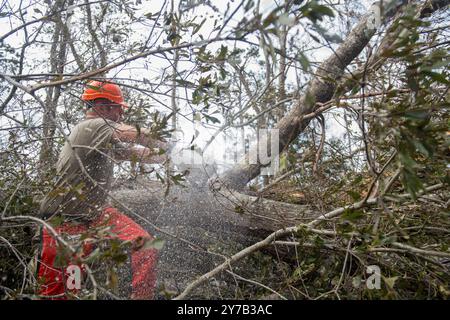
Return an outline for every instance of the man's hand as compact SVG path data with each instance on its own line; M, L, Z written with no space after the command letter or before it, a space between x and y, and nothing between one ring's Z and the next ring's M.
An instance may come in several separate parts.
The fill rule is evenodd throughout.
M167 160L168 156L167 155L167 151L160 155L160 149L158 148L151 149L146 147L140 146L127 146L121 145L122 147L117 148L115 154L115 159L122 161L133 161L150 164L163 163Z
M146 147L151 149L154 148L161 148L165 150L167 146L166 142L160 141L151 137L150 136L150 129L142 128L138 131L135 127L125 124L121 123L116 126L113 135L113 140L118 143L122 142L139 144Z

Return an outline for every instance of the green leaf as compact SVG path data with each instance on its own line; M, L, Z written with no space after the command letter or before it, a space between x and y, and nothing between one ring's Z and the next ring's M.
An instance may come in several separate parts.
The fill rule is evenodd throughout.
M113 268L111 268L108 273L108 288L114 291L116 291L117 290L119 281L118 276L116 272Z
M382 237L382 239L380 239L379 244L381 245L385 245L392 244L394 242L398 241L398 237L396 235L392 235L394 236Z
M90 84L86 84L86 88L87 87L94 90L98 91L102 88L101 87L97 86L94 86Z
M220 119L219 121L217 118L210 116L206 114L204 114L202 115L206 118L207 122L210 121L213 123L220 123Z
M434 81L442 83L446 85L450 84L450 82L443 74L431 71L426 70L422 70L421 73L426 75L433 79Z
M253 0L249 0L249 2L248 0L244 7L244 11L246 12L250 10L254 5L254 1Z
M57 253L54 262L54 267L67 267L70 261L70 258L72 255L68 248L66 248L62 246L58 246L57 251Z
M315 6L314 9L316 12L327 16L334 17L334 13L332 9L324 5L317 5L319 6Z
M303 264L302 262L302 265L294 270L293 274L292 275L293 280L295 281L302 278L306 276L314 270L316 266L314 263L308 264Z
M428 118L429 116L429 112L424 110L411 110L403 113L403 115L406 119L407 118L415 120L424 120Z
M288 154L284 153L280 156L279 166L279 170L282 171L284 171L288 166L288 162L287 155Z
M360 275L353 277L352 280L352 284L354 288L358 288L360 287L362 283L362 279Z
M363 179L363 175L357 175L352 181L352 185L355 185L360 183L360 181L361 183Z
M146 241L142 248L145 249L152 249L161 250L163 247L165 243L165 240L156 238L155 239Z
M226 58L227 53L228 51L228 47L223 45L221 45L221 48L219 53L217 57L216 56L216 60L220 61L224 61Z
M193 120L196 121L201 121L201 114L197 112L195 112L193 116ZM192 141L191 142L192 144Z
M204 18L200 24L196 25L196 26L193 31L192 34L193 35L195 35L200 29L206 21L206 18Z
M412 141L414 145L420 153L422 153L425 157L429 157L432 155L433 151L426 143L422 143L421 141L415 139L415 140Z
M319 5L316 0L312 0L299 9L303 14L303 15L314 23L318 21L322 21L323 17L326 16L334 17L334 13L331 8L328 7L324 5Z
M313 106L315 104L316 100L314 95L308 90L305 94L305 104L308 106Z
M99 257L100 253L100 249L98 248L96 248L93 252L86 257L84 258L84 262L86 263L90 263L92 262Z
M434 63L430 68L430 69L434 70L435 69L439 69L443 67L448 67L450 64L450 59L445 59Z
M357 192L352 190L349 190L345 192L350 196L351 196L354 201L359 201L361 198L360 194Z
M48 221L48 222L51 226L55 228L59 226L64 222L64 218L61 216L55 216Z
M197 88L196 91L195 89L193 93L192 104L199 105L202 99L202 96L199 90Z
M226 78L226 73L225 69L221 67L220 70L220 74L221 80L225 80Z
M235 212L241 214L245 213L245 211L243 207L239 205L236 205L234 209Z
M399 277L397 276L388 278L383 277L383 279L387 286L391 289L393 289L395 284Z
M320 40L320 39L313 35L309 33L310 36L315 42L320 43L321 43Z
M214 88L214 95L216 96L220 96L220 87L219 85L215 85Z
M156 14L153 14L150 12L146 13L143 15L148 19L153 20L154 19L153 16L154 15Z
M399 153L399 157L400 161L406 168L411 169L417 167L417 163L416 162L407 151L400 147Z
M177 45L182 38L180 35L174 32L173 32L168 35L167 39L171 44L173 46Z
M181 85L186 87L190 87L194 86L194 83L191 82L183 79L177 79L179 78L175 79L175 81Z
M345 221L354 222L360 219L364 216L364 212L360 210L356 210L346 209L343 214L342 213L341 219Z
M170 176L171 180L177 185L181 185L181 183L179 183L185 181L183 174L177 174L175 175Z
M263 21L263 28L265 28L277 20L277 16L276 11L272 11Z
M424 188L423 187L421 180L412 172L404 168L402 172L401 180L403 185L407 191L411 196L413 200L417 200L417 193Z
M128 259L128 255L124 253L117 253L119 254L114 254L112 257L112 259L115 263L120 264L121 264L125 263Z
M155 172L157 179L161 181L163 184L165 181L165 179L157 172Z
M307 57L305 56L303 52L300 52L298 55L298 59L304 71L308 71L310 67L310 63Z

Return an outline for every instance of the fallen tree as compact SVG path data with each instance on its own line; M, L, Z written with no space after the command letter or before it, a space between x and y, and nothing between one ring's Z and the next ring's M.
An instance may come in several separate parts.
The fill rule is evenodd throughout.
M320 108L326 103L333 99L347 68L369 43L376 32L374 25L370 22L374 17L374 12L370 11L364 15L337 49L318 67L315 75L308 85L303 94L295 103L291 111L280 120L274 128L279 130L279 151L285 150L305 129L313 117L304 117L317 111L321 112ZM246 154L240 162L220 177L222 182L235 189L241 189L250 181L259 175L262 167L262 163L253 164L249 163L249 154ZM407 5L408 1L391 1L382 15L381 20L384 25ZM419 16L427 15L448 5L450 1L442 0L435 0L421 4ZM339 90L338 94L342 95L361 83L361 75L365 73L367 68L367 63L362 69L352 73L351 79L355 75L360 75L358 77ZM382 52L395 40L398 33L392 35L388 33L380 48L380 52L375 54L373 58L379 58ZM267 138L263 137L259 143L263 145L268 144Z

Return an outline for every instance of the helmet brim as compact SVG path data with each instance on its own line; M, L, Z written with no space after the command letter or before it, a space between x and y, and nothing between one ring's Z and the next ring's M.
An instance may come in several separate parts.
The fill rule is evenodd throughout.
M123 102L122 103L118 103L125 109L128 109L129 107L129 105L127 103Z

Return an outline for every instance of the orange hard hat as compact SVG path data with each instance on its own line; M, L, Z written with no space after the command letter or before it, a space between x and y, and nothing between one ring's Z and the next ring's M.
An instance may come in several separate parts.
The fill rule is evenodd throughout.
M128 108L128 105L124 101L122 92L119 86L116 84L108 82L94 81L89 81L87 85L81 99L84 101L89 101L100 98L104 98L121 105L124 108Z

